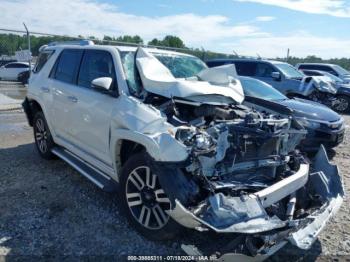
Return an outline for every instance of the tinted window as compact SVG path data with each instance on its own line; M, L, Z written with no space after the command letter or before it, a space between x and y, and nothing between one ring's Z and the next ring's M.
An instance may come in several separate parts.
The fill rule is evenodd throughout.
M102 77L109 77L113 79L112 88L114 87L114 83L116 82L115 71L111 54L108 52L100 50L86 50L83 58L79 74L78 81L78 85L89 88L91 87L91 83L94 79Z
M76 80L76 78L80 63L83 51L81 50L71 50L67 49L67 50L62 51L58 61L56 63L56 67L54 75L54 78L63 82L75 84Z
M273 72L277 71L270 65L265 63L258 63L257 66L256 72L255 76L260 77L271 77Z
M319 73L320 72L306 70L302 70L303 73L308 76L323 76L323 74Z
M5 68L27 68L30 66L23 64L16 63L12 63L7 65L6 64Z
M44 52L40 53L40 54L37 60L34 68L33 71L35 73L39 72L43 67L54 52L55 51L48 51Z
M300 64L299 69L309 69L323 71L335 73L335 72L331 67L323 65L319 65L315 64L316 65L301 65Z
M245 76L255 76L257 65L256 63L252 62L235 62L236 70L238 75Z
M227 63L224 62L226 61L207 61L206 63L208 67L214 67L221 66Z

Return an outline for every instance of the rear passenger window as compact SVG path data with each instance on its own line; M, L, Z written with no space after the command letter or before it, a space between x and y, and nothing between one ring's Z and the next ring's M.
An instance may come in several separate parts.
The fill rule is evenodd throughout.
M256 63L250 62L235 62L236 70L238 75L243 76L255 76L257 65Z
M34 69L33 70L34 73L38 73L44 66L48 60L54 52L55 51L45 51L40 53L35 65Z
M72 50L68 49L63 51L62 52L57 63L56 68L54 75L54 78L61 81L72 84L75 84L77 75L83 51L81 50Z
M225 64L225 61L208 61L206 62L207 66L211 68L212 67L216 67L221 66Z
M114 89L116 80L114 66L112 57L110 53L106 51L98 50L86 50L82 62L78 78L78 85L89 88L91 87L91 83L94 79L102 77L109 77L113 79L112 85L112 89Z

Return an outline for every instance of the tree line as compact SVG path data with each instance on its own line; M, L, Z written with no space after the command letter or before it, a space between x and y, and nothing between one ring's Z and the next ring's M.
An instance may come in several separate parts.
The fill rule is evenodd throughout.
M97 44L108 45L115 45L119 43L123 43L133 45L143 45L160 46L166 48L178 48L182 52L194 55L204 60L219 58L237 58L237 55L233 54L225 54L198 48L190 48L186 46L182 39L176 36L168 35L161 39L155 38L146 43L144 41L140 36L136 35L133 36L127 35L116 37L105 35L101 41L92 35L86 38L92 40ZM15 51L27 49L28 47L28 43L26 35L10 34L0 34L0 55L14 55ZM78 36L77 38L66 36L44 36L30 35L31 49L33 56L37 56L41 46L52 42L69 41L83 39L87 39L82 36ZM350 58L338 58L323 60L322 58L311 55L304 58L295 57L283 58L277 58L278 60L282 60L294 65L305 62L316 62L337 64L349 70L350 70Z

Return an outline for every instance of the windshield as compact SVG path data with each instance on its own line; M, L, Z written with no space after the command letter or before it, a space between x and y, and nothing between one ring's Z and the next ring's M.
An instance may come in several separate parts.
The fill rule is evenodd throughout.
M163 64L169 69L175 78L186 78L195 76L201 71L208 67L198 58L189 56L181 55L176 54L176 55L171 54L157 53L152 52L153 55ZM135 59L135 51L121 51L120 54L124 71L126 76L126 80L128 84L129 89L132 94L139 94L142 90L142 86L141 81L138 74L136 70Z
M334 69L336 70L339 75L349 75L350 73L350 72L346 70L340 66L336 65L334 65Z
M252 78L243 78L241 77L239 78L242 84L245 95L248 96L259 98L271 101L284 100L288 98L284 96L284 95L266 83Z
M171 54L157 53L152 53L157 59L171 71L172 75L176 78L187 78L195 76L200 72L205 69L207 68L207 67L203 61L196 57L182 55L174 54L176 55Z
M274 64L287 78L298 79L302 79L305 75L296 69L296 68L289 64L285 63L278 63Z

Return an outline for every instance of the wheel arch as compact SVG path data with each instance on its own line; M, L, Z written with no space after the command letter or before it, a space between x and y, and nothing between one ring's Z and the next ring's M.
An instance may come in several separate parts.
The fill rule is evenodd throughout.
M164 162L177 162L184 161L188 158L188 153L186 147L179 142L174 138L170 137L170 135L162 134L158 136L153 136L126 129L119 129L112 132L111 144L110 148L118 179L119 177L120 171L126 161L131 154L144 150L149 154L151 158L157 161Z
M28 123L31 126L33 126L33 122L36 112L40 111L44 113L43 108L39 102L33 99L25 98L24 103L23 101L22 106L27 117Z

